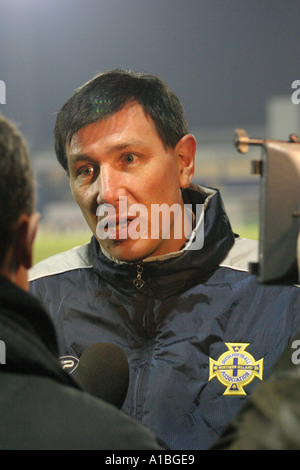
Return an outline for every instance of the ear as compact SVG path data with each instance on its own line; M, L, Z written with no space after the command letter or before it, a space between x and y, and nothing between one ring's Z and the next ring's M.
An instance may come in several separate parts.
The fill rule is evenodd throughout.
M180 185L182 189L187 188L190 184L194 175L195 167L195 159L196 149L197 145L195 137L191 134L187 134L178 142L175 149L178 159L179 168L180 174Z
M36 235L40 218L40 214L34 213L30 216L23 214L21 215L17 223L15 231L14 248L14 256L17 269L20 265L26 269L31 269L33 262L33 250L34 242Z

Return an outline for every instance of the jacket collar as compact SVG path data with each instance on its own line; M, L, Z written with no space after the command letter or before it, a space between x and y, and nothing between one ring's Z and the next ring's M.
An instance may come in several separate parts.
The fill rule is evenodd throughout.
M0 371L5 373L8 372L41 375L50 377L66 384L71 384L77 387L73 380L62 369L58 360L58 346L56 333L50 317L38 300L31 294L26 292L8 280L8 279L0 275L0 340L5 343L6 355L6 364L2 367Z
M196 215L196 204L204 204L204 220L199 220L189 239L183 248L178 252L155 258L133 263L121 262L112 258L102 251L96 239L92 238L91 251L92 263L97 274L111 284L116 286L121 290L137 291L134 282L138 277L138 271L141 270L140 277L144 283L140 290L152 286L157 291L171 292L208 278L223 260L234 243L234 236L219 191L214 189L193 185L188 189L183 191L183 197L185 204L191 204ZM191 249L191 238L195 238L201 227L201 223L204 223L204 243L200 249Z

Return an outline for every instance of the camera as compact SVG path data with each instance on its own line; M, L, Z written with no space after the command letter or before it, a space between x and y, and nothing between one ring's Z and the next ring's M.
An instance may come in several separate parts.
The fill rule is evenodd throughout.
M238 152L244 154L248 153L250 146L261 146L261 159L251 161L251 172L260 176L259 197L259 244L258 262L250 263L249 269L251 274L255 274L259 282L263 284L298 284L297 253L297 242L300 224L300 145L298 137L294 134L289 135L289 141L249 138L244 129L236 129L234 135L234 144Z

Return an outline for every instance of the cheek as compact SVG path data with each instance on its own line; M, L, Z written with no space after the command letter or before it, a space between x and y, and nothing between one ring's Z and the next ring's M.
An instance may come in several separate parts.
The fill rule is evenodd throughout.
M89 211L93 211L96 213L97 208L94 195L90 188L85 188L80 186L72 185L71 183L71 189L73 197L75 201L80 208L81 210L86 212Z
M162 197L163 199L168 198L171 200L175 197L177 200L177 195L180 190L180 186L179 175L176 167L172 161L170 165L166 164L156 165L154 169L152 167L150 172L144 174L143 177L139 181L139 192L144 198L148 196L148 200L154 200L159 201Z
M177 203L181 201L181 192L179 182L174 178L170 177L166 173L162 178L158 178L150 184L144 184L141 193L145 201L155 203L166 203L171 205Z

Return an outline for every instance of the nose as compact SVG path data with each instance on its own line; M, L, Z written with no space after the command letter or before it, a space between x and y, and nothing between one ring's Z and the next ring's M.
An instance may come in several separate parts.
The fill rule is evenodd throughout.
M124 178L121 172L113 168L108 164L103 164L97 180L98 188L98 192L97 201L98 205L103 204L110 204L115 206L120 197L128 195L124 183Z

